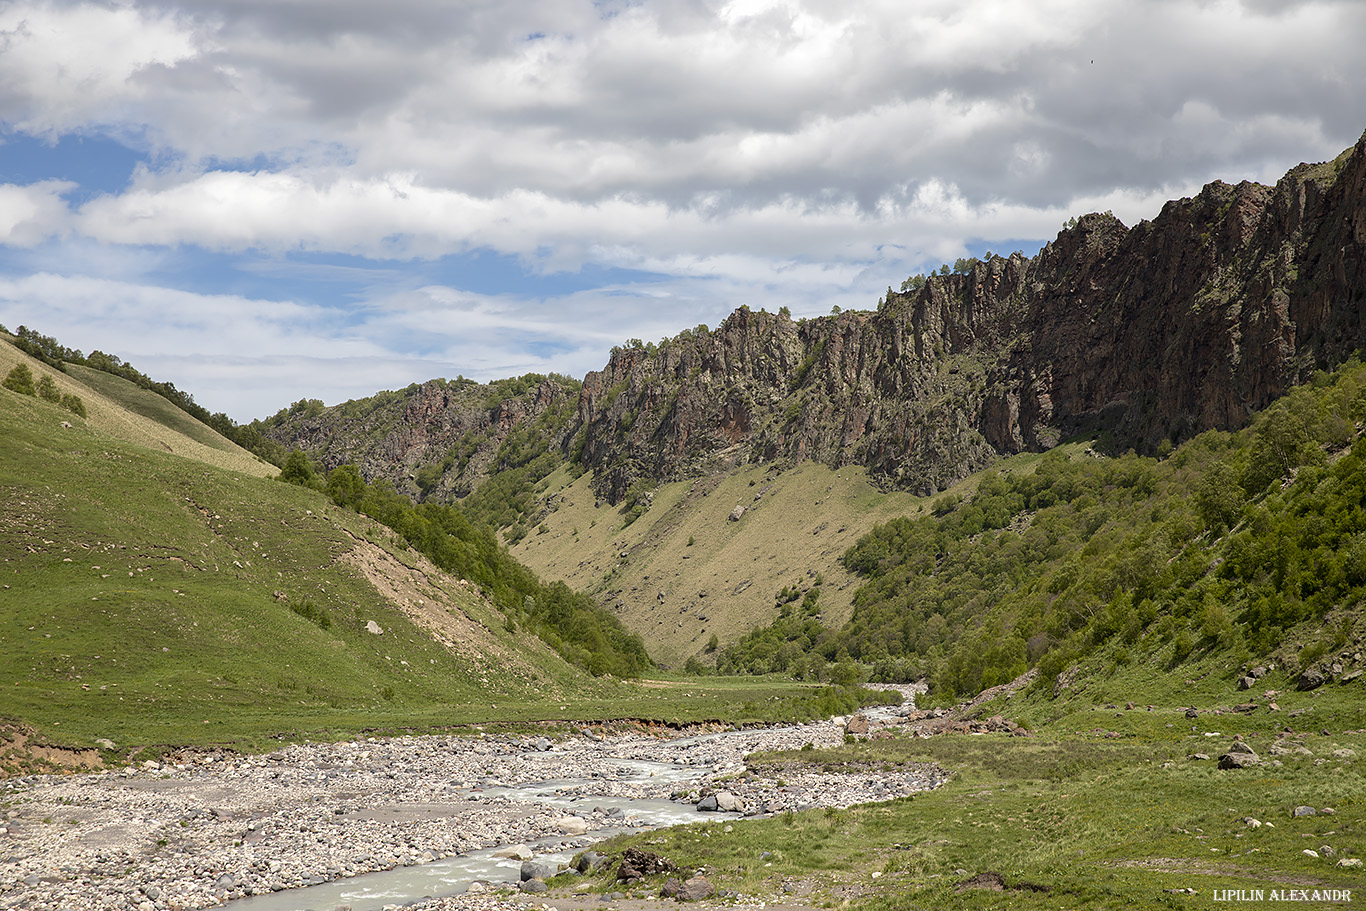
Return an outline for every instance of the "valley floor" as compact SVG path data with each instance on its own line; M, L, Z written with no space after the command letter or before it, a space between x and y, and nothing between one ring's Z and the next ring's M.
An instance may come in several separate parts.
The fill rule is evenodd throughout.
M0 837L8 859L0 876L0 907L41 909L173 909L210 907L241 896L280 891L480 850L567 834L569 847L586 847L597 840L589 832L623 823L592 803L596 796L665 800L678 791L696 796L713 786L739 794L750 815L886 800L935 786L943 779L936 768L916 768L871 780L866 775L790 774L781 780L744 775L744 756L757 750L828 748L844 740L844 729L834 722L664 740L643 734L602 736L589 728L558 742L531 735L375 739L289 746L271 754L252 756L206 752L95 774L23 777L0 784L0 802L5 808ZM502 791L542 780L561 783L556 796L585 800L582 810L512 799ZM676 763L680 773L655 780L623 781L623 768L640 761Z

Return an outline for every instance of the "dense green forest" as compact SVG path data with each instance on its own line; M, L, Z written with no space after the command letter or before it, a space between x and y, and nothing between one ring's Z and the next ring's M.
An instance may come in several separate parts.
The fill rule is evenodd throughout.
M320 477L302 452L294 450L287 458L280 480L324 491L338 506L353 509L384 524L447 573L476 582L506 617L509 626L528 628L568 660L596 675L638 676L650 663L642 641L586 595L574 592L561 582L543 584L533 573L510 556L489 527L470 520L459 507L432 503L415 505L385 480L367 483L353 465L342 465Z
M827 662L858 661L878 680L905 680L928 674L933 691L947 697L976 693L1038 665L1046 680L1102 649L1118 664L1163 648L1173 665L1198 652L1220 647L1242 660L1270 654L1290 628L1312 619L1316 633L1295 658L1303 666L1341 644L1347 629L1333 611L1362 604L1366 594L1366 443L1359 434L1366 411L1366 369L1356 361L1287 394L1240 433L1209 431L1160 458L1105 458L1077 444L984 473L971 496L943 495L926 516L900 518L877 527L844 555L845 565L865 578L848 625L834 631L819 624L812 588L805 609L785 609L779 620L718 654L721 672L792 671L828 675Z

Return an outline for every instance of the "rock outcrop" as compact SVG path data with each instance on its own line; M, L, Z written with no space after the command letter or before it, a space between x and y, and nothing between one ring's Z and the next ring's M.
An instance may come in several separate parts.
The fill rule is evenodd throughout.
M1152 451L1210 428L1233 428L1318 369L1339 363L1362 346L1366 324L1366 144L1364 140L1332 163L1297 166L1275 185L1210 183L1197 197L1170 202L1154 220L1128 228L1110 215L1086 215L1034 256L989 257L961 273L932 276L913 293L890 293L879 309L800 321L743 307L713 331L701 326L661 345L616 350L605 370L587 374L578 403L585 466L596 470L602 492L614 501L637 479L671 479L751 462L819 460L834 467L858 463L889 484L931 494L1004 454L1045 449L1074 432L1099 432L1112 448Z
M846 312L805 321L742 307L713 330L703 326L660 344L615 349L606 367L575 384L560 377L489 385L438 381L312 414L272 419L271 437L309 451L327 467L352 461L368 480L387 476L404 492L445 499L462 495L499 466L499 452L514 430L538 434L558 458L580 458L606 500L620 502L632 485L708 474L748 463L862 465L886 485L931 494L1006 454L1047 449L1073 433L1098 433L1103 447L1151 452L1211 428L1235 428L1297 383L1361 350L1366 331L1366 144L1364 139L1333 162L1295 167L1275 185L1211 183L1197 196L1168 203L1156 218L1129 228L1107 213L1082 216L1032 258L990 256L955 274L935 274L905 293L890 292L875 312Z

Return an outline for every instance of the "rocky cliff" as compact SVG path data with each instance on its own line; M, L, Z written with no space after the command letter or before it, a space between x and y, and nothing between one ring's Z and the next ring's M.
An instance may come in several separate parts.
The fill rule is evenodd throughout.
M1003 454L1047 448L1069 434L1098 432L1114 448L1152 451L1210 428L1232 428L1318 368L1341 362L1362 347L1366 291L1366 138L1333 162L1296 167L1275 185L1211 183L1195 198L1169 202L1154 220L1128 228L1109 215L1087 215L1034 256L991 257L960 273L933 276L914 292L891 294L875 313L851 312L805 321L741 308L715 330L698 328L657 347L616 350L605 370L587 375L577 404L585 466L596 470L601 492L616 500L636 478L667 479L746 462L819 460L834 467L857 463L892 485L931 494Z
M540 444L593 470L600 495L615 503L636 483L700 475L746 463L861 465L888 485L931 494L1004 454L1043 449L1074 433L1100 433L1105 446L1151 452L1210 428L1233 428L1294 384L1358 351L1366 334L1366 143L1364 139L1333 162L1298 166L1275 185L1211 183L1197 197L1169 202L1155 219L1128 228L1110 215L1085 215L1032 258L991 256L958 273L932 276L915 290L892 294L875 310L804 320L741 308L714 330L700 326L660 345L615 349L607 366L577 384L560 378L523 382L523 388L437 382L316 413L272 419L274 438L309 450L327 466L356 461L368 478L386 477L415 495L460 496L507 457L510 434L541 434Z
M435 380L328 408L315 401L301 401L264 422L266 435L286 445L303 449L326 471L347 463L356 465L367 480L386 479L412 498L446 501L468 495L485 478L527 458L528 452L565 450L580 384L566 377L531 375L482 385L469 380Z

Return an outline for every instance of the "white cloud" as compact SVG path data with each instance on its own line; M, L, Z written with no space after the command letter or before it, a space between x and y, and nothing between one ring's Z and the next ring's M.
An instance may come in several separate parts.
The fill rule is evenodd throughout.
M60 196L76 186L67 181L45 181L24 186L0 183L0 245L20 247L32 247L55 235L62 233L68 220L67 204Z
M485 376L544 368L576 373L602 364L607 345L632 335L650 339L719 318L741 303L810 314L868 305L911 272L966 254L969 245L1049 240L1068 216L1108 208L1130 224L1213 178L1274 180L1291 164L1333 156L1366 128L1366 59L1357 46L1366 29L1366 5L1345 0L1031 0L867 0L659 0L605 4L582 0L391 0L379 6L365 0L15 0L0 8L0 123L37 136L106 133L144 150L148 161L124 190L67 207L68 183L0 184L0 246L29 249L30 273L10 276L5 287L40 295L65 330L112 333L85 343L125 349L150 364L159 351L195 352L167 369L241 372L245 389L257 370L279 378L275 394L293 382L289 357L307 358L320 398L355 381L418 379L400 361L423 338L417 369ZM365 283L359 301L323 306L170 289L148 261L174 262L186 245L236 256L240 272L261 277L295 253L350 254L375 262L313 268ZM471 249L512 255L540 274L594 267L646 270L660 277L648 285L611 282L589 291L485 295L431 281L422 265Z
M126 5L66 4L38 1L11 3L0 10L0 118L29 133L54 134L96 125L116 125L126 111L125 103L145 94L145 88L137 82L140 75L155 67L170 67L196 54L196 40L174 14L146 12Z

